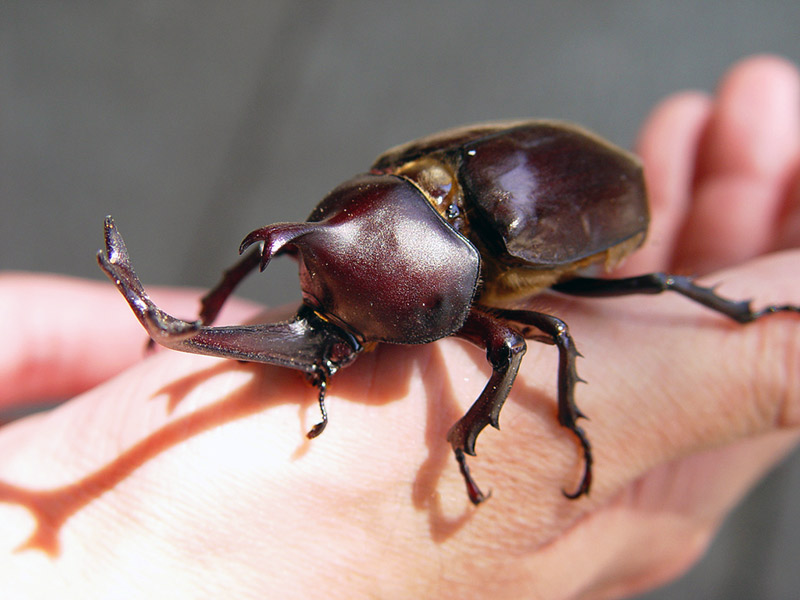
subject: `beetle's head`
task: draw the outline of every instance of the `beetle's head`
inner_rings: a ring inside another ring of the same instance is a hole
[[[254,243],[263,241],[262,269],[279,250],[294,250],[300,262],[300,280],[304,302],[324,317],[351,331],[363,340],[405,343],[424,343],[449,335],[459,329],[465,320],[478,284],[480,257],[474,246],[439,215],[418,188],[405,179],[391,175],[365,174],[349,180],[328,194],[304,223],[280,223],[254,231],[245,238],[240,251]]]

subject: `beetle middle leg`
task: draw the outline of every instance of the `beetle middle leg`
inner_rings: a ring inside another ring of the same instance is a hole
[[[788,305],[769,305],[759,310],[753,310],[749,300],[737,301],[731,300],[718,295],[713,288],[704,287],[694,283],[692,277],[673,275],[658,272],[634,277],[615,279],[604,279],[579,277],[562,282],[551,287],[555,291],[575,296],[596,297],[610,297],[635,294],[657,294],[667,291],[675,292],[740,323],[747,323],[776,312],[800,312],[800,306]]]
[[[577,375],[576,358],[580,355],[565,322],[554,316],[534,311],[501,309],[496,311],[502,318],[521,324],[534,326],[545,334],[550,340],[534,337],[533,339],[553,343],[558,349],[559,355],[557,385],[558,419],[560,424],[575,435],[582,449],[584,461],[584,470],[579,484],[574,492],[562,491],[567,498],[576,499],[582,495],[588,495],[592,481],[592,473],[593,457],[590,443],[583,429],[577,425],[578,419],[586,417],[577,406],[574,396],[575,384],[585,381]]]

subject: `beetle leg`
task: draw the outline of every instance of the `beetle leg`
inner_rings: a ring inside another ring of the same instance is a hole
[[[578,376],[575,363],[580,355],[565,322],[554,316],[533,311],[498,309],[497,314],[503,318],[521,324],[534,326],[548,336],[549,340],[541,340],[538,336],[532,338],[556,345],[559,353],[558,378],[558,419],[560,424],[572,432],[580,443],[584,460],[584,470],[580,483],[574,492],[562,491],[567,498],[575,499],[583,495],[588,495],[592,481],[592,473],[593,457],[590,444],[584,430],[577,425],[577,419],[586,417],[577,406],[574,397],[574,391],[576,383],[585,381]]]
[[[478,434],[489,424],[499,429],[499,414],[516,377],[522,357],[526,349],[526,344],[521,334],[490,313],[473,307],[470,311],[465,323],[455,335],[486,349],[487,358],[493,369],[490,379],[478,398],[467,412],[448,432],[447,439],[451,444],[466,484],[469,498],[475,505],[483,501],[489,496],[483,494],[471,476],[466,461],[465,454],[475,455],[475,444]]]
[[[312,439],[321,434],[327,425],[328,421],[328,417],[325,403],[325,399],[327,388],[327,373],[322,369],[317,369],[308,375],[308,380],[319,389],[318,402],[321,415],[321,421],[313,426],[311,430],[307,433],[307,438]]]
[[[667,291],[673,291],[734,320],[740,323],[748,323],[769,314],[780,312],[800,312],[800,306],[788,305],[770,305],[758,310],[753,310],[749,300],[735,301],[719,296],[713,288],[703,287],[694,283],[691,277],[672,275],[658,272],[634,277],[617,279],[576,278],[551,286],[554,291],[576,296],[605,297],[639,294],[657,294]]]
[[[261,252],[259,248],[254,248],[223,273],[223,277],[214,288],[204,295],[201,301],[200,321],[205,325],[209,325],[216,319],[223,305],[239,283],[253,270],[261,263]]]
[[[152,339],[164,346],[175,350],[218,357],[273,364],[304,371],[312,376],[312,382],[320,388],[320,404],[323,409],[323,423],[325,422],[324,399],[327,378],[354,360],[362,348],[358,341],[340,328],[320,318],[311,308],[303,305],[292,320],[276,323],[223,327],[207,327],[200,321],[189,322],[178,319],[159,309],[147,295],[132,267],[124,241],[109,216],[105,225],[106,250],[98,252],[98,261],[101,267],[117,286]],[[322,432],[318,425],[313,431]]]

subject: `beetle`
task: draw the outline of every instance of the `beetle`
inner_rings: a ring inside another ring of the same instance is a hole
[[[132,268],[126,246],[110,216],[105,221],[105,249],[97,253],[100,266],[118,287],[154,342],[175,350],[283,366],[302,371],[317,389],[321,420],[307,434],[310,439],[322,433],[328,421],[324,397],[331,377],[377,343],[424,344],[452,335],[484,348],[492,370],[489,381],[467,413],[454,424],[447,435],[472,502],[477,505],[487,498],[470,474],[465,455],[475,455],[476,438],[488,424],[498,428],[500,411],[514,383],[529,338],[554,344],[558,350],[557,419],[575,437],[582,451],[583,470],[576,490],[562,493],[572,500],[589,493],[592,481],[592,448],[578,421],[584,416],[575,403],[577,349],[566,323],[554,315],[518,308],[520,301],[547,290],[576,296],[613,296],[673,291],[744,324],[774,312],[800,312],[799,306],[774,305],[753,311],[749,301],[728,300],[682,276],[657,273],[619,279],[586,278],[586,268],[595,264],[608,270],[643,243],[650,217],[642,169],[636,157],[577,125],[559,121],[533,120],[479,124],[445,131],[393,148],[378,157],[370,170],[339,185],[316,206],[304,223],[277,223],[252,231],[243,241],[238,252],[244,255],[202,299],[199,320],[188,322],[168,315],[150,300]],[[211,326],[226,299],[245,276],[281,254],[297,259],[303,302],[293,319],[277,323],[224,327]]]

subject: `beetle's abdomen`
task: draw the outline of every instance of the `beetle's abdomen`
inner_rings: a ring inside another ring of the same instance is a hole
[[[643,238],[649,220],[646,193],[640,163],[632,155],[575,126],[543,121],[509,129],[466,143],[461,149],[459,177],[470,216],[470,228],[496,257],[510,265],[545,269],[569,265],[591,256],[600,254],[632,238]]]

